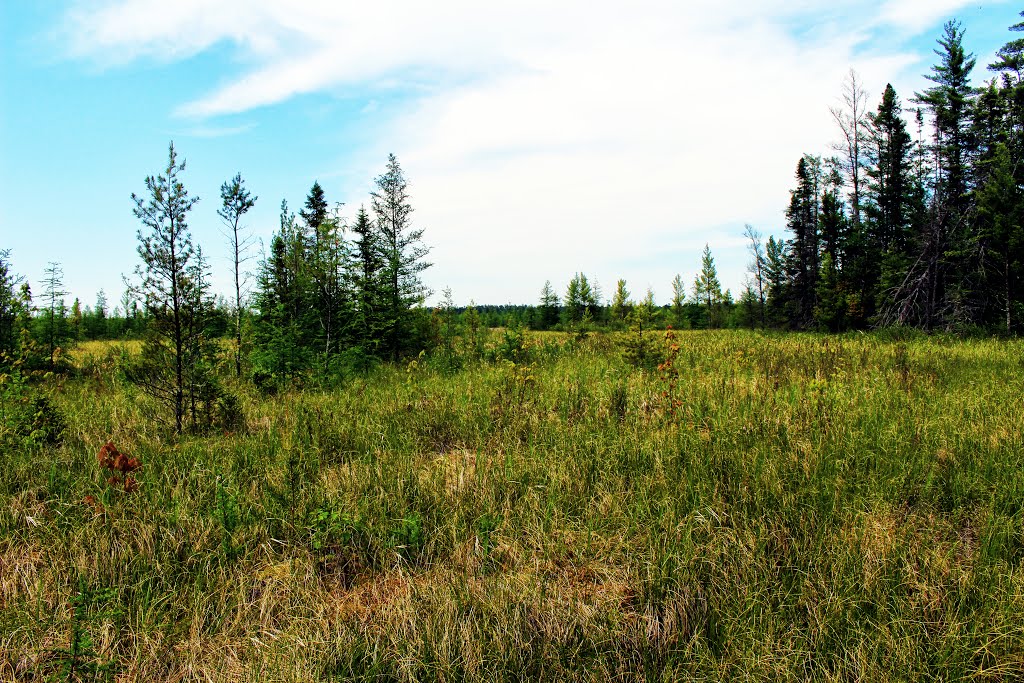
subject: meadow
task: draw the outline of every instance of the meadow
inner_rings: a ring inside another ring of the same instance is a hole
[[[233,386],[235,424],[216,433],[171,439],[148,400],[119,378],[119,351],[108,343],[76,351],[76,373],[57,382],[50,397],[65,421],[62,445],[4,453],[0,477],[0,681],[496,681],[768,680],[801,681],[1020,680],[1024,675],[1024,342],[890,334],[832,336],[724,331],[680,331],[656,337],[657,366],[627,364],[616,335],[532,335],[509,358],[427,357],[353,376],[339,386],[263,395],[244,382]],[[141,462],[130,491],[96,460],[107,440]]]

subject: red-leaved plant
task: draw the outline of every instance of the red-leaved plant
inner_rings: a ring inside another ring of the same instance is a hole
[[[139,484],[136,478],[129,474],[141,468],[141,462],[138,458],[121,453],[112,442],[108,440],[97,454],[97,459],[101,467],[112,471],[112,475],[107,480],[108,485],[115,487],[121,487],[127,494],[139,490]]]

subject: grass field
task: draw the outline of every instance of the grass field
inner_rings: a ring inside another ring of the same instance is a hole
[[[777,334],[676,332],[660,370],[638,370],[624,364],[614,339],[597,334],[575,345],[555,335],[536,339],[525,362],[470,363],[450,371],[425,359],[353,379],[342,388],[262,397],[246,386],[236,387],[245,424],[233,432],[171,441],[146,400],[117,379],[116,356],[97,349],[76,356],[83,372],[52,391],[67,424],[64,444],[57,449],[4,453],[0,485],[0,680],[233,681],[755,680],[902,681],[928,679],[1009,681],[1024,678],[1024,342]],[[107,439],[142,461],[134,494],[108,485],[95,455]]]

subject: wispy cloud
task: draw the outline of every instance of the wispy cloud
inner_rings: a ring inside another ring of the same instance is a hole
[[[920,57],[895,44],[871,44],[871,36],[883,27],[889,39],[916,34],[968,3],[964,0],[892,0],[871,5],[851,0],[811,0],[722,3],[712,1],[644,0],[635,3],[449,0],[365,3],[177,0],[110,0],[86,12],[80,6],[66,17],[70,55],[109,64],[140,59],[175,60],[223,43],[235,46],[236,74],[218,88],[180,104],[179,115],[200,120],[249,111],[327,89],[364,97],[368,110],[382,88],[411,89],[408,101],[349,164],[365,166],[365,177],[373,177],[385,152],[396,151],[413,179],[418,220],[429,227],[438,267],[455,289],[501,301],[502,280],[538,280],[579,269],[595,269],[603,280],[631,276],[638,291],[697,265],[691,244],[708,242],[725,250],[726,279],[737,285],[743,258],[733,239],[747,220],[776,232],[799,153],[823,148],[835,136],[828,112],[851,65],[877,95],[888,81],[916,88]],[[651,269],[616,273],[622,252],[651,255]],[[501,263],[472,258],[479,253],[502,253]]]
[[[242,134],[248,132],[256,127],[256,123],[248,123],[240,125],[230,126],[198,125],[187,127],[179,133],[185,137],[202,138],[216,138],[227,137]]]

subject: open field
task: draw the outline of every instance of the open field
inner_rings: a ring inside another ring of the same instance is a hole
[[[116,359],[97,352],[53,396],[67,423],[64,445],[53,450],[5,453],[0,471],[0,680],[236,681],[379,680],[915,680],[931,678],[1007,681],[1024,677],[1024,342],[776,335],[725,331],[675,333],[666,366],[646,372],[625,365],[612,339],[597,334],[577,345],[552,335],[536,340],[525,363],[472,363],[448,371],[425,359],[354,379],[341,389],[261,397],[250,387],[236,387],[244,422],[234,431],[170,442],[145,400],[117,379]],[[107,439],[143,462],[134,494],[110,487],[95,455]]]

